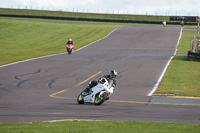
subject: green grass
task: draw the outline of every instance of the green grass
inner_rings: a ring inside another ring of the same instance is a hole
[[[83,22],[61,21],[51,20],[33,19],[29,19],[7,18],[0,18],[0,48],[1,46],[0,53],[0,65],[1,65],[22,60],[46,55],[66,52],[65,45],[69,38],[73,39],[75,43],[75,50],[83,46],[103,37],[116,28],[123,26],[119,24],[118,25],[107,23],[108,24],[102,23]]]
[[[200,97],[200,84],[199,80],[200,70],[200,62],[194,61],[188,61],[186,56],[182,56],[184,57],[174,57],[174,58],[170,64],[166,73],[156,93],[161,93],[174,94],[178,96],[187,96]]]
[[[198,61],[189,61],[187,58],[187,56],[182,56],[184,57],[174,57],[174,58],[170,64],[164,77],[156,93],[161,93],[174,94],[180,96],[185,96],[200,97],[200,81],[199,83],[200,77],[200,62]],[[198,33],[187,32],[183,32],[181,41],[180,42],[177,53],[180,54],[187,54],[187,50],[188,52],[190,48],[190,42],[194,37]]]
[[[189,25],[185,25],[184,28],[185,29],[197,29],[198,27],[198,25],[194,26],[193,24],[193,26]]]
[[[159,132],[166,133],[199,133],[200,129],[200,125],[190,125],[186,124],[170,123],[160,123],[144,122],[124,121],[99,121],[93,122],[95,121],[67,121],[65,122],[56,122],[52,123],[46,122],[35,122],[31,124],[27,123],[15,124],[0,124],[0,132],[3,133],[55,133],[73,133],[77,132],[86,133],[135,133],[155,133]]]
[[[165,19],[167,21],[169,21],[169,17],[167,16],[159,16],[141,15],[128,15],[110,14],[104,14],[86,13],[69,12],[55,11],[48,11],[34,10],[16,9],[12,9],[0,8],[0,14],[7,14],[22,15],[26,15],[43,16],[55,16],[64,17],[81,18],[85,18],[102,19],[106,19],[123,20],[129,20],[146,21],[163,21]]]
[[[197,37],[197,33],[191,32],[183,32],[182,37],[180,41],[180,44],[178,48],[177,54],[188,54],[186,53],[190,50],[190,46],[191,40],[195,37]]]
[[[105,36],[113,30],[113,29],[130,25],[138,26],[136,25],[145,26],[144,24],[135,24],[113,23],[91,22],[76,21],[54,20],[36,19],[14,18],[8,18],[0,17],[0,48],[1,46],[0,53],[0,65],[2,65],[18,61],[46,55],[61,53],[66,52],[65,45],[69,38],[73,38],[75,45],[75,49],[77,49],[88,44]],[[160,24],[155,26],[161,26]],[[151,25],[154,26],[156,25]]]

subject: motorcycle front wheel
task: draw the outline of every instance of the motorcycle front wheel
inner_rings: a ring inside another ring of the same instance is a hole
[[[107,96],[107,95],[108,94],[104,93],[100,96],[97,95],[95,98],[95,102],[94,100],[95,105],[100,105],[106,100]]]
[[[82,93],[78,96],[77,101],[79,104],[84,104],[84,97],[86,97],[82,95]]]
[[[68,54],[71,54],[72,52],[72,50],[67,49]]]

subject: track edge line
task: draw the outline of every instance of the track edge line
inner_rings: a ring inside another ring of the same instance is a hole
[[[182,36],[183,27],[182,27],[180,32],[176,47],[174,54],[169,60],[166,65],[162,73],[154,87],[151,91],[147,96],[152,96],[158,88],[164,76],[166,71],[167,71],[168,66],[169,66],[171,61],[174,57],[175,56],[178,49],[179,44]]]

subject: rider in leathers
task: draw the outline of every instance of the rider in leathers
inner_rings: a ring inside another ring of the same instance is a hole
[[[111,70],[110,73],[110,75],[105,75],[101,78],[100,79],[104,78],[108,80],[110,87],[111,85],[114,89],[116,85],[116,80],[115,79],[117,75],[117,71],[115,70]],[[86,89],[87,90],[89,90],[98,84],[98,82],[96,81],[91,81]]]
[[[74,41],[73,43],[72,39],[68,39],[70,40],[66,43],[66,47],[68,44],[72,44],[74,47]]]

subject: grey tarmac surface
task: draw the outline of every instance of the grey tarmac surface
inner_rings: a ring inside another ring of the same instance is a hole
[[[176,95],[174,99],[174,97],[160,96],[152,96],[151,99],[151,103],[155,103],[168,104],[181,104],[188,105],[192,105],[196,106],[194,105],[200,106],[200,99],[198,98],[199,99],[195,98],[197,99],[193,98],[176,98]]]
[[[159,78],[170,57],[174,54],[181,29],[180,27],[124,27],[116,30],[108,37],[74,53],[72,55],[64,54],[30,61],[9,66],[0,68],[0,123],[13,123],[39,121],[45,121],[69,119],[100,120],[124,120],[162,122],[172,122],[196,124],[200,124],[200,106],[161,104],[148,103],[152,99],[148,95],[151,91]],[[76,100],[81,91],[86,87],[89,81],[83,83],[83,81],[96,74],[101,71],[101,72],[90,80],[96,80],[103,75],[108,74],[111,69],[116,69],[118,73],[116,90],[109,100],[105,102],[100,106],[90,105],[92,104],[79,105]],[[54,98],[49,96],[53,94]]]

